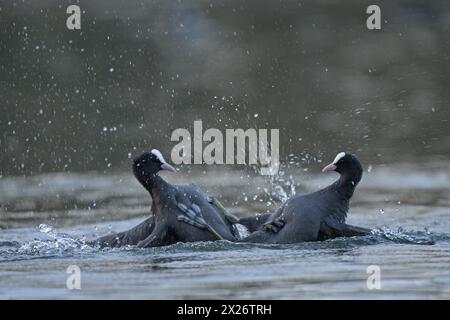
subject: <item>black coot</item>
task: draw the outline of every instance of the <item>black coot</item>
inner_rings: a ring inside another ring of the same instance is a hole
[[[242,241],[251,242],[278,243],[292,243],[321,240],[344,236],[366,235],[370,233],[369,229],[344,224],[349,208],[349,202],[362,176],[363,170],[359,161],[355,156],[343,151],[337,155],[332,163],[324,168],[323,171],[337,171],[340,175],[339,179],[329,186],[321,190],[308,194],[295,196],[289,200],[275,213],[268,218],[265,224]]]
[[[224,239],[231,241],[237,240],[237,231],[234,226],[239,220],[225,211],[225,210],[215,198],[205,195],[196,185],[173,185],[168,183],[158,175],[159,171],[164,170],[175,172],[174,168],[165,161],[161,153],[156,149],[145,153],[135,159],[133,163],[133,172],[136,178],[150,194],[152,198],[151,217],[146,220],[139,225],[127,231],[120,233],[103,237],[93,242],[99,245],[117,247],[127,245],[137,245],[141,247],[147,247],[167,245],[177,242],[187,242],[217,240]]]

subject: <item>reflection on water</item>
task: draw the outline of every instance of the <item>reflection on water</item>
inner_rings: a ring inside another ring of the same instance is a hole
[[[450,298],[449,216],[450,212],[449,172],[441,165],[422,169],[405,164],[394,167],[373,167],[370,173],[366,173],[355,195],[348,221],[353,224],[376,228],[371,236],[287,245],[276,245],[237,243],[223,241],[188,244],[181,243],[159,248],[139,249],[132,247],[117,249],[99,249],[84,245],[85,240],[134,226],[146,216],[150,203],[149,197],[127,172],[108,175],[91,173],[83,175],[51,174],[25,178],[3,178],[0,182],[0,298],[199,298],[394,298]],[[220,195],[221,201],[235,213],[242,216],[259,212],[274,211],[280,204],[278,195],[290,194],[291,187],[299,192],[314,190],[333,181],[334,175],[310,175],[298,170],[282,170],[282,175],[290,178],[273,185],[268,177],[242,175],[236,172],[218,170],[166,176],[173,183],[195,182],[211,194]],[[65,286],[67,277],[66,268],[73,264],[80,266],[82,273],[82,290],[70,292]],[[380,265],[382,290],[368,290],[366,286],[367,275],[366,270],[369,265]],[[221,175],[220,182],[210,178]]]

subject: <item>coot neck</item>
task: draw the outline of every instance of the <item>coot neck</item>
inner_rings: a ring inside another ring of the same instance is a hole
[[[138,178],[139,182],[143,185],[146,190],[151,194],[152,198],[154,198],[159,195],[160,192],[162,188],[164,188],[167,183],[156,173],[148,176],[142,176]]]
[[[337,189],[340,194],[347,200],[349,200],[352,196],[356,187],[360,181],[362,176],[362,172],[358,170],[357,171],[348,173],[343,173],[337,182]]]

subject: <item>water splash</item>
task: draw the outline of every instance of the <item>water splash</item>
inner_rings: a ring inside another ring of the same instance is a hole
[[[9,254],[37,256],[57,256],[66,255],[69,253],[73,253],[80,250],[89,250],[93,248],[86,244],[84,239],[76,239],[66,234],[57,232],[55,228],[46,224],[41,224],[38,228],[40,232],[51,238],[50,240],[44,240],[36,239],[22,244],[16,249],[10,249]]]
[[[270,178],[270,182],[271,188],[269,189],[264,189],[265,194],[267,195],[271,204],[277,202],[285,203],[288,199],[294,196],[296,192],[297,185],[293,176],[292,175],[286,176],[286,172],[282,169],[289,169],[290,165],[289,163],[285,165],[282,164],[278,173]]]
[[[84,238],[76,239],[66,234],[58,232],[54,227],[42,223],[38,228],[41,233],[50,238],[42,240],[38,239],[23,243],[15,241],[0,241],[0,260],[6,261],[45,258],[53,258],[105,253],[111,254],[131,251],[137,254],[155,254],[190,251],[194,252],[203,251],[252,250],[256,249],[275,250],[292,250],[300,252],[306,250],[338,250],[364,246],[381,244],[389,242],[418,245],[432,245],[439,241],[450,241],[450,234],[435,234],[427,230],[421,231],[406,231],[400,227],[395,230],[387,227],[376,228],[372,230],[371,235],[365,236],[345,238],[338,238],[325,241],[310,242],[291,244],[266,244],[222,241],[179,243],[163,247],[142,249],[131,246],[120,248],[102,248],[88,245]],[[239,229],[241,239],[245,237],[247,230]]]
[[[409,244],[428,245],[434,245],[435,241],[431,233],[427,230],[423,231],[405,231],[401,226],[395,230],[388,227],[381,227],[372,229],[372,234],[376,236],[384,238],[397,243]]]
[[[239,224],[234,224],[236,225],[233,225],[236,229],[237,232],[236,232],[238,240],[241,240],[245,238],[250,235],[250,233],[248,229],[243,225]]]
[[[273,190],[272,195],[276,196],[280,201],[284,203],[285,202],[287,201],[289,197],[285,190],[284,189],[281,185],[274,185],[274,186]]]

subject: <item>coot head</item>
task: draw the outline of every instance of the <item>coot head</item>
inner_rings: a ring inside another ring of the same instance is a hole
[[[139,156],[134,159],[133,164],[133,171],[136,177],[151,177],[157,174],[159,171],[164,170],[172,172],[176,172],[175,168],[166,162],[159,150],[154,149],[149,152],[146,152]]]
[[[323,172],[331,171],[335,171],[339,173],[343,176],[357,181],[354,182],[358,182],[361,178],[363,169],[361,164],[357,158],[353,155],[349,153],[344,152],[340,152],[335,158],[333,162],[323,168]]]

